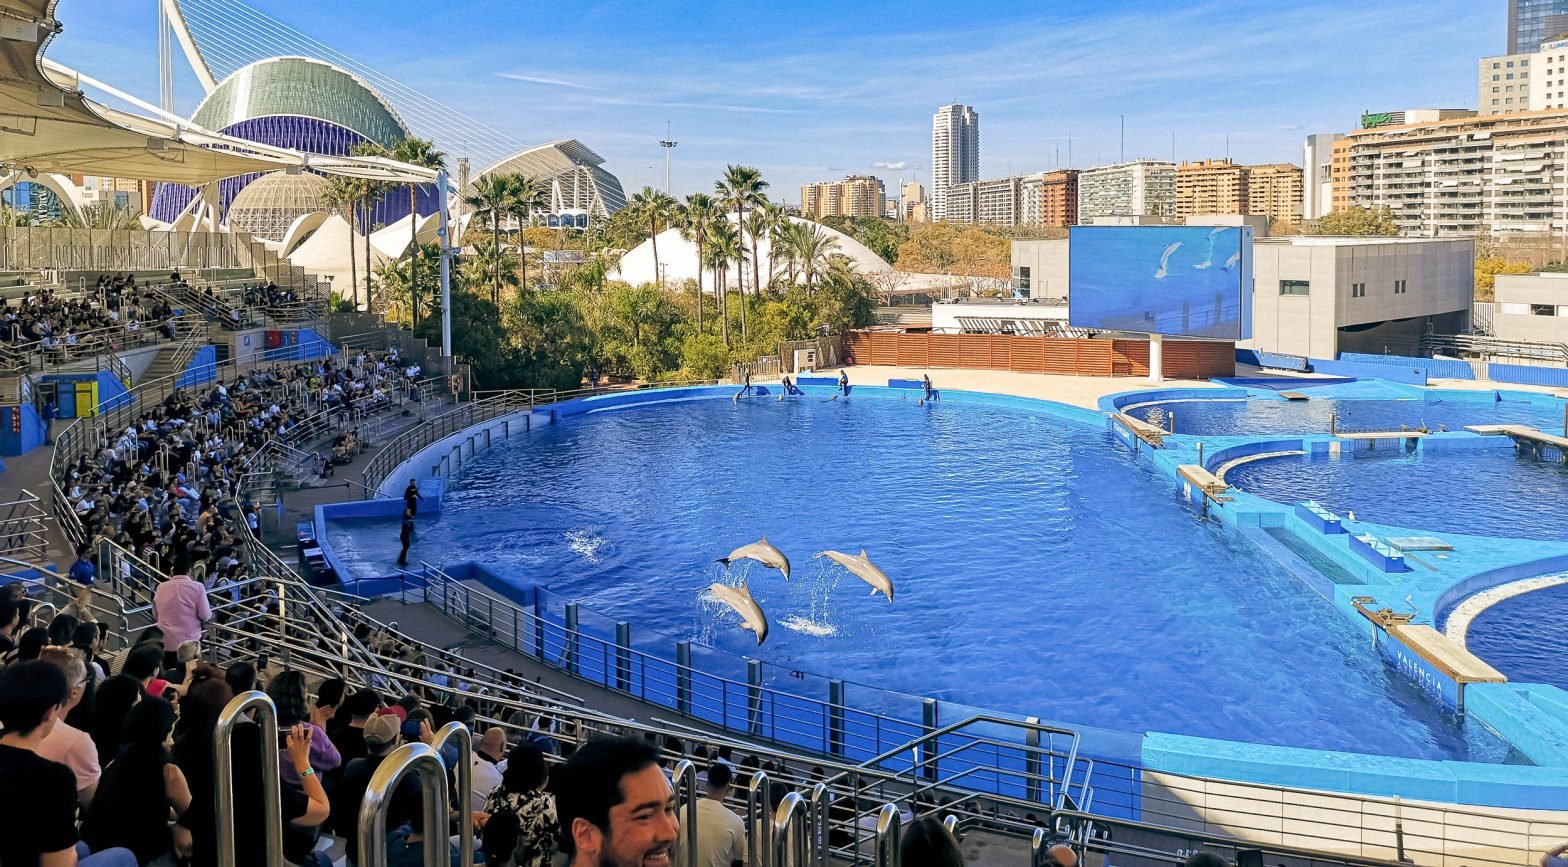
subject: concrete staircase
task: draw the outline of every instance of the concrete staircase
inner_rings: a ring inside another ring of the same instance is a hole
[[[189,363],[196,351],[210,342],[210,323],[197,317],[190,317],[181,322],[177,335],[179,339],[162,347],[142,374],[141,380],[145,382],[176,375],[182,372]]]

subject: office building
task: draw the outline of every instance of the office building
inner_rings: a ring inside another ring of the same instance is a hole
[[[947,205],[948,189],[954,185],[972,182],[979,179],[979,115],[969,106],[954,104],[940,108],[933,117],[932,147],[932,173],[929,210],[930,218],[935,221],[948,219]]]
[[[1349,152],[1348,203],[1361,207],[1389,207],[1402,232],[1407,235],[1440,236],[1561,233],[1568,224],[1568,199],[1563,195],[1568,144],[1568,111],[1553,111],[1494,115],[1357,131],[1347,137]]]
[[[955,185],[949,190],[947,222],[1007,226],[1027,225],[1054,228],[1063,228],[1076,224],[1078,213],[1078,173],[1074,171],[1058,171],[976,181]]]
[[[884,184],[880,179],[870,176],[847,176],[844,180],[806,184],[801,187],[801,215],[811,219],[819,219],[826,216],[879,217],[884,213],[886,195]]]
[[[1175,180],[1175,164],[1150,158],[1124,163],[1095,167],[1081,171],[1078,178],[1079,222],[1098,217],[1144,215],[1172,218],[1175,214],[1176,185]]]
[[[1508,53],[1515,54],[1534,52],[1542,43],[1561,36],[1568,36],[1568,0],[1509,0],[1508,41]]]
[[[1478,85],[1478,112],[1481,116],[1526,111],[1530,110],[1531,61],[1537,56],[1535,51],[1529,53],[1484,57],[1479,62]]]
[[[1176,215],[1184,217],[1194,214],[1245,214],[1248,200],[1248,168],[1236,164],[1229,158],[1182,163],[1176,169],[1175,177],[1176,191]]]
[[[1332,170],[1333,144],[1344,139],[1344,135],[1337,133],[1319,133],[1307,137],[1304,145],[1302,218],[1310,220],[1323,216],[1331,210],[1332,188],[1331,176]]]

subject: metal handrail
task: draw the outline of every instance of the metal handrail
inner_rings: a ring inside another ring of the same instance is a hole
[[[449,811],[445,768],[436,750],[420,742],[399,746],[379,765],[370,782],[362,802],[358,819],[359,850],[358,863],[365,865],[385,865],[387,861],[387,833],[386,822],[389,800],[404,777],[411,773],[416,774],[421,787],[423,815],[423,867],[450,867],[450,846],[446,832]],[[470,830],[465,865],[472,865],[472,835]],[[233,867],[221,863],[219,867]]]
[[[475,807],[473,802],[472,779],[474,756],[471,730],[456,721],[445,724],[435,736],[431,745],[439,757],[447,746],[455,747],[457,754],[455,771],[459,814],[458,837],[461,865],[474,865],[475,836],[473,822]]]
[[[788,792],[769,819],[772,826],[772,847],[769,853],[768,867],[809,867],[811,860],[807,839],[807,833],[810,826],[809,806],[798,792]]]
[[[877,816],[873,862],[874,867],[899,867],[902,836],[902,819],[897,805],[890,803],[882,806]]]
[[[233,698],[219,715],[214,732],[214,792],[216,811],[218,867],[236,867],[237,862],[234,805],[234,781],[232,738],[234,727],[244,713],[252,711],[261,730],[263,793],[263,816],[267,845],[267,864],[271,867],[284,867],[278,727],[276,708],[270,698],[262,691],[250,691]]]
[[[680,867],[706,867],[697,863],[696,857],[698,836],[697,831],[698,808],[696,785],[697,770],[695,764],[688,760],[682,760],[676,765],[671,774],[672,786],[685,814],[680,831],[685,837],[684,844],[679,847]]]
[[[765,771],[757,771],[751,777],[747,788],[745,804],[745,824],[747,829],[748,863],[754,865],[762,864],[772,851],[773,824],[769,812],[771,782]]]

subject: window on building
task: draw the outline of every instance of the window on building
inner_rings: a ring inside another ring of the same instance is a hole
[[[1365,297],[1365,283],[1352,283],[1352,298]]]
[[[1514,92],[1514,86],[1509,85],[1505,87],[1505,92],[1510,93]]]
[[[1500,76],[1499,74],[1495,74],[1491,77],[1494,82],[1500,80]]]
[[[1540,316],[1556,316],[1556,305],[1546,304],[1530,304],[1530,311],[1531,315]]]
[[[1279,294],[1283,296],[1289,295],[1300,296],[1310,295],[1310,281],[1302,280],[1281,280],[1279,284]]]
[[[1507,73],[1505,76],[1505,80],[1514,80],[1515,76],[1514,73]]]
[[[1511,105],[1514,103],[1514,99],[1511,97],[1507,97],[1505,100],[1506,104]]]
[[[1521,72],[1518,77],[1523,80],[1528,78],[1528,72]]]
[[[1025,297],[1029,296],[1031,292],[1031,270],[1029,266],[1021,266],[1013,268],[1013,288],[1019,292]]]
[[[1500,101],[1496,98],[1491,99],[1491,105],[1494,106],[1498,106]]]
[[[1395,294],[1405,294],[1407,291],[1407,280],[1396,280],[1394,283],[1394,290]]]
[[[1506,68],[1514,68],[1515,62],[1511,60],[1506,62]]]
[[[1529,62],[1528,58],[1520,60],[1520,67],[1527,67]]]

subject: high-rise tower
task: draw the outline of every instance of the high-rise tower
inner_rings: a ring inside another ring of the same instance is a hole
[[[971,182],[979,179],[979,116],[969,105],[953,104],[941,108],[934,114],[932,140],[932,183],[930,193],[930,219],[937,222],[947,217],[947,191],[954,184]]]

